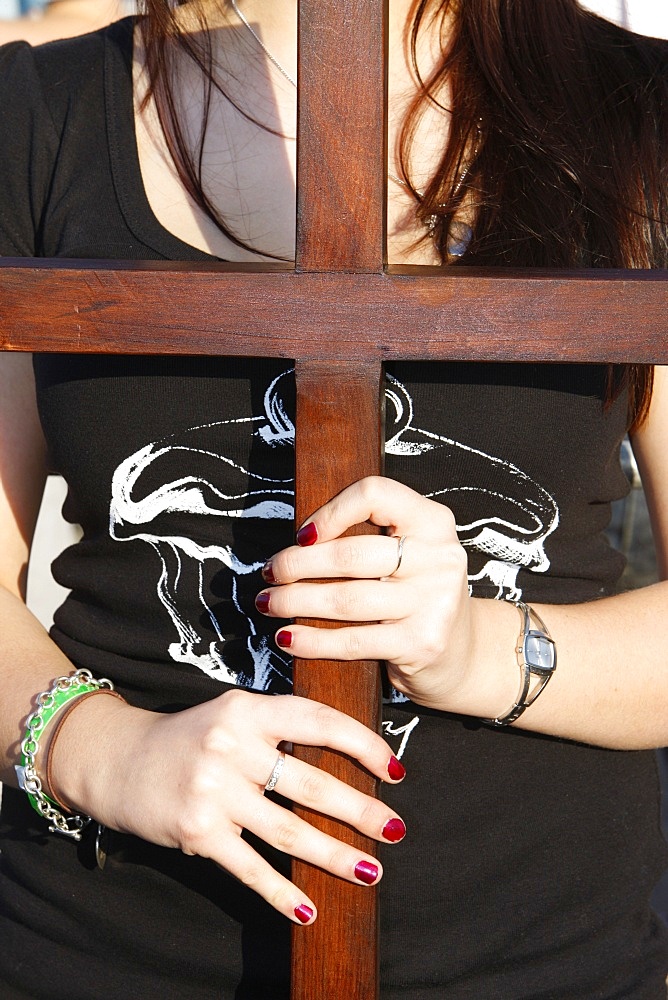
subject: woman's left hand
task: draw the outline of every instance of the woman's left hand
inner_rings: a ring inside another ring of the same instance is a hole
[[[417,703],[434,708],[457,710],[473,665],[473,600],[469,597],[466,553],[458,541],[453,514],[445,505],[427,499],[394,480],[371,476],[349,486],[313,514],[297,534],[297,544],[275,554],[264,567],[263,576],[272,586],[259,593],[256,603],[261,613],[280,618],[311,618],[354,623],[336,629],[294,625],[280,629],[275,636],[278,645],[301,659],[386,660],[390,683]],[[340,537],[349,527],[369,521],[388,530],[384,535],[356,535]]]

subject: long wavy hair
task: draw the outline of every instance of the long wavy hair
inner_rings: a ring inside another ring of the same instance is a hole
[[[668,268],[668,43],[632,34],[582,9],[576,0],[415,0],[406,40],[421,87],[404,121],[399,150],[403,174],[415,197],[417,217],[426,223],[445,267],[460,264],[562,268]],[[175,10],[187,1],[192,21],[205,30],[207,0],[141,0],[149,88],[146,99],[153,98],[170,151],[185,189],[228,238],[243,246],[207,195],[201,180],[201,146],[193,150],[179,119],[177,59],[185,55],[200,67],[207,94],[205,110],[216,88],[224,93],[206,30],[184,31]],[[440,161],[429,183],[418,189],[411,179],[411,151],[422,114],[436,104],[448,115]],[[653,368],[645,365],[609,365],[607,403],[629,389],[629,428],[636,429],[645,418],[651,397]],[[443,56],[429,78],[421,79],[416,54],[421,31],[439,31]],[[448,233],[464,217],[472,232],[466,253],[454,260],[448,253]]]

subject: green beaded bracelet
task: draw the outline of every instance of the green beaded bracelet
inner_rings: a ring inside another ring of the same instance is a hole
[[[81,669],[70,675],[57,678],[50,690],[39,694],[36,699],[37,707],[27,720],[27,730],[21,745],[21,764],[15,766],[19,787],[26,793],[33,808],[50,823],[49,832],[60,833],[77,841],[81,839],[81,833],[91,821],[90,817],[78,815],[66,817],[43,789],[42,781],[36,771],[35,761],[40,739],[46,727],[67,703],[88,693],[105,690],[113,691],[113,683],[106,678],[95,679],[87,669]]]

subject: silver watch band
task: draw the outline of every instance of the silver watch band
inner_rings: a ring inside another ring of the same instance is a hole
[[[520,668],[520,686],[517,700],[506,713],[495,718],[483,720],[490,724],[501,727],[508,726],[517,720],[522,714],[537,698],[543,690],[556,670],[557,659],[555,643],[542,619],[532,608],[520,600],[512,602],[518,609],[522,622],[516,648],[517,661]],[[532,620],[537,624],[538,628],[532,628]]]

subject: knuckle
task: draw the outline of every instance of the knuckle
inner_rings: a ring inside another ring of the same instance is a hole
[[[358,486],[363,504],[367,506],[372,505],[376,497],[378,497],[381,489],[383,481],[381,477],[373,476],[368,476],[358,482]]]
[[[313,804],[321,803],[325,798],[329,782],[326,776],[321,772],[307,774],[299,783],[299,791],[304,803]]]
[[[204,729],[199,738],[200,764],[197,774],[201,779],[205,781],[207,771],[204,765],[208,761],[217,760],[228,755],[233,749],[237,742],[232,730],[221,721],[217,724],[213,724]]]
[[[289,853],[295,846],[298,836],[298,829],[294,823],[287,822],[277,825],[275,831],[275,842],[277,847],[281,850]]]
[[[375,800],[371,800],[365,798],[360,807],[358,815],[358,829],[365,831],[370,830],[375,832],[382,828],[383,822],[382,821],[387,811],[387,807]]]
[[[302,554],[300,550],[294,550],[290,549],[283,552],[279,557],[274,560],[274,573],[278,581],[288,582],[299,579],[301,575],[301,570],[299,566],[299,561]]]
[[[465,571],[468,567],[468,555],[465,549],[459,544],[455,544],[448,547],[448,560],[456,571],[463,570]]]
[[[392,754],[392,750],[386,743],[381,736],[364,726],[360,724],[360,728],[361,732],[358,755],[360,760],[371,761],[379,758],[384,762]]]
[[[187,810],[179,817],[176,835],[178,845],[183,853],[190,855],[208,856],[205,847],[211,827],[209,820],[202,811],[194,810]]]
[[[236,688],[232,688],[219,697],[220,702],[225,704],[227,706],[236,706],[238,702],[246,699],[247,693]]]
[[[253,710],[254,706],[253,703],[258,699],[257,695],[239,688],[232,688],[220,696],[218,700],[221,707],[221,715],[228,715],[232,718],[236,718],[239,713]]]
[[[368,562],[368,552],[359,541],[356,535],[342,540],[340,545],[336,551],[336,557],[337,569],[347,572],[363,569]]]
[[[350,848],[340,843],[336,843],[331,849],[326,859],[324,867],[331,872],[339,874],[345,874],[350,868],[354,867],[354,863],[351,865]]]
[[[449,532],[453,532],[456,528],[456,521],[455,516],[451,508],[444,503],[436,501],[442,523]]]
[[[436,554],[432,551],[429,564],[438,575],[440,580],[445,575],[459,577],[466,574],[468,567],[468,555],[465,549],[458,541],[444,543],[439,546]],[[443,587],[443,594],[447,589]]]
[[[333,588],[332,601],[332,611],[341,619],[346,620],[354,615],[358,604],[358,600],[355,594],[354,588],[347,585],[340,585]]]
[[[360,628],[346,630],[344,638],[343,648],[344,658],[348,660],[354,660],[362,658],[362,638]]]
[[[263,867],[259,864],[248,864],[239,872],[238,877],[242,884],[252,889],[257,889],[261,884],[264,872]]]
[[[281,884],[265,894],[266,901],[273,907],[280,912],[288,914],[292,909],[289,889]]]
[[[412,635],[406,646],[414,651],[410,659],[414,663],[429,663],[442,654],[445,642],[441,629],[437,623],[424,620],[419,627],[412,631]]]
[[[335,734],[339,727],[339,719],[338,714],[331,708],[323,704],[317,704],[315,715],[315,721],[318,731],[323,739]]]

